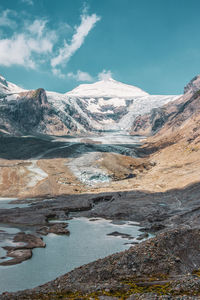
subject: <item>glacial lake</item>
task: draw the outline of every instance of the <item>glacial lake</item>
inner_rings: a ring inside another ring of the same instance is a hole
[[[125,222],[121,224],[113,224],[111,221],[103,219],[98,219],[95,221],[91,221],[86,218],[75,218],[67,222],[69,223],[68,229],[70,230],[70,236],[61,236],[53,234],[50,234],[44,237],[46,248],[40,248],[34,249],[32,258],[20,264],[11,266],[0,266],[0,293],[7,291],[16,291],[35,287],[45,283],[80,266],[104,257],[108,255],[128,249],[131,245],[125,245],[125,243],[133,242],[140,233],[138,224],[133,222]],[[114,231],[130,234],[134,239],[130,239],[113,236],[106,235]]]

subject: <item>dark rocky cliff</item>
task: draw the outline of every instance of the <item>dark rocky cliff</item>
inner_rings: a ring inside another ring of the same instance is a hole
[[[76,126],[72,123],[70,118],[62,117],[62,114],[57,112],[55,108],[50,104],[48,103],[47,98],[46,92],[43,88],[39,88],[32,91],[23,92],[19,93],[19,97],[15,100],[11,100],[7,101],[6,99],[2,98],[0,102],[0,129],[1,133],[14,135],[33,134],[56,134],[59,132],[66,134],[72,130],[76,131],[77,130]]]
[[[49,108],[46,95],[45,90],[40,87],[38,90],[21,93],[19,99],[7,102],[8,101],[2,101],[0,105],[0,128],[5,130],[12,134],[17,134],[30,133],[34,131],[34,130],[40,123],[44,118],[44,114]]]

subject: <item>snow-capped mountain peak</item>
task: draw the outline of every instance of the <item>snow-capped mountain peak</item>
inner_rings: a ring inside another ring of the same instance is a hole
[[[12,83],[7,81],[1,74],[0,76],[0,95],[7,95],[19,93],[25,91],[25,90],[18,86]]]
[[[66,95],[71,97],[92,98],[90,97],[96,98],[102,97],[115,98],[113,97],[122,98],[130,98],[138,96],[145,96],[149,94],[137,87],[119,82],[111,78],[106,78],[106,79],[90,84],[82,84],[66,94]]]
[[[19,133],[17,134],[35,132],[40,133],[61,135],[78,133],[79,134],[99,130],[129,130],[137,116],[149,113],[151,109],[159,107],[177,98],[179,96],[171,95],[150,95],[139,88],[119,82],[111,78],[107,78],[91,84],[82,84],[70,92],[63,94],[45,91],[41,89],[26,91],[14,84],[7,81],[4,77],[0,76],[0,111],[1,115],[0,126],[0,135],[1,133],[1,127],[6,128],[6,132]],[[16,121],[16,116],[20,117],[18,121]]]
[[[1,75],[0,76],[0,84],[6,86],[8,86],[6,79]]]

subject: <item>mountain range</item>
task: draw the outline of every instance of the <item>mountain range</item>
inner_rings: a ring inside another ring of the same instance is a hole
[[[69,92],[62,94],[46,91],[41,88],[34,90],[25,90],[7,81],[1,76],[0,81],[0,191],[1,197],[18,199],[11,205],[25,204],[25,207],[1,208],[0,222],[6,226],[37,229],[37,241],[42,241],[41,235],[45,235],[51,232],[58,234],[69,234],[65,221],[77,217],[85,217],[92,221],[101,221],[100,217],[112,220],[112,224],[125,224],[123,220],[129,220],[128,226],[137,224],[144,233],[131,242],[129,250],[117,253],[83,266],[36,288],[11,294],[6,292],[0,295],[0,299],[47,299],[68,297],[88,299],[95,296],[104,299],[115,299],[119,298],[136,299],[199,299],[200,282],[198,278],[200,265],[199,253],[200,221],[200,207],[199,203],[200,187],[199,177],[200,159],[200,76],[196,76],[185,86],[183,95],[175,96],[150,95],[136,87],[127,85],[110,79],[91,84],[81,85]],[[1,257],[2,264],[19,263],[31,257],[32,253],[29,247],[41,247],[41,243],[34,244],[33,235],[18,231],[13,240],[25,245],[3,247],[7,251],[6,256]],[[115,231],[107,235],[120,236],[125,234]],[[145,241],[149,234],[154,237]],[[7,239],[6,232],[2,230],[3,235]],[[139,240],[143,240],[141,244],[135,245]],[[78,135],[73,137],[64,135]]]
[[[0,76],[0,134],[22,135],[33,134],[63,135],[72,134],[84,134],[95,131],[114,130],[124,130],[129,131],[133,126],[134,121],[138,116],[142,116],[151,111],[179,98],[179,95],[151,95],[137,87],[122,83],[110,78],[90,84],[81,84],[73,90],[63,94],[47,91],[41,88],[34,90],[25,90],[12,83],[8,82],[3,76]]]

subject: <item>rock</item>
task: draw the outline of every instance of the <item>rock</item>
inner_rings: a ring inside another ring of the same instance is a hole
[[[48,235],[46,234],[51,233],[63,235],[69,235],[70,233],[70,232],[66,227],[69,225],[66,223],[58,223],[54,224],[49,224],[49,226],[45,226],[38,229],[37,232],[38,233],[45,235]]]
[[[112,224],[117,225],[124,225],[127,223],[125,221],[121,220],[115,220],[111,221]],[[130,225],[130,224],[129,223],[129,225]]]
[[[137,300],[138,299],[137,295],[131,295],[131,296],[126,299],[128,300]]]
[[[25,243],[25,246],[20,246],[20,249],[24,248],[28,249],[39,248],[44,248],[46,245],[41,238],[32,234],[27,234],[23,232],[21,232],[16,234],[13,240],[15,242],[21,242]],[[12,248],[16,249],[19,247],[14,247]]]
[[[123,178],[124,180],[134,178],[136,177],[136,174],[132,173],[128,173],[130,174],[125,174],[125,177]]]
[[[31,249],[36,248],[44,248],[46,245],[40,237],[31,234],[27,234],[23,232],[22,232],[15,234],[13,241],[15,243],[22,243],[22,245],[14,246],[6,246],[2,248],[6,250],[7,250],[7,257],[13,257],[13,259],[7,260],[3,262],[0,263],[0,265],[11,265],[20,263],[32,257],[32,253]]]
[[[109,236],[119,236],[123,238],[132,238],[130,234],[123,233],[117,232],[119,231],[115,231],[107,234]]]
[[[176,257],[175,260],[177,262],[181,262],[181,261],[180,257]]]
[[[149,234],[147,233],[143,233],[145,234],[141,234],[135,239],[140,240],[150,237],[149,236]]]
[[[118,298],[109,296],[99,296],[99,298],[98,296],[99,300],[118,300]]]
[[[8,250],[7,255],[9,257],[13,257],[13,259],[7,260],[1,263],[0,264],[0,265],[5,266],[7,266],[21,263],[22,262],[31,258],[32,256],[32,251],[29,249],[21,249],[15,250],[16,249],[12,250]]]
[[[157,223],[155,222],[154,224],[149,227],[148,231],[152,232],[156,232],[164,229],[165,227],[165,225],[161,223]]]
[[[196,91],[200,90],[200,76],[198,75],[199,76],[195,76],[184,88],[184,93],[191,92],[198,92]]]
[[[125,243],[123,244],[125,245],[137,245],[139,243],[137,242],[133,241],[135,242]]]

